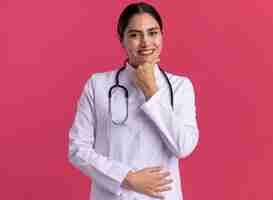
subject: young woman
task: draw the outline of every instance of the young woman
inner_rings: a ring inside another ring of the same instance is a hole
[[[118,24],[118,32],[120,41],[128,57],[127,62],[120,68],[110,71],[93,74],[86,83],[79,101],[75,118],[69,134],[69,158],[72,164],[92,179],[92,185],[90,199],[95,200],[142,200],[155,199],[178,200],[182,199],[181,183],[179,169],[179,159],[184,158],[192,153],[198,142],[199,134],[196,119],[194,90],[191,81],[187,78],[164,71],[160,66],[160,55],[162,47],[163,27],[160,15],[151,5],[144,3],[135,3],[127,6],[120,16]]]

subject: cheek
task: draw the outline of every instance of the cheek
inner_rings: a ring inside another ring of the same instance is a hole
[[[162,49],[162,45],[163,45],[161,40],[157,40],[155,43],[156,48],[157,46],[157,51],[160,53]]]
[[[162,46],[162,38],[158,38],[155,42],[156,46],[161,50]]]
[[[138,48],[138,43],[136,42],[130,41],[132,42],[129,42],[127,43],[126,48],[127,52],[131,54],[135,54]]]

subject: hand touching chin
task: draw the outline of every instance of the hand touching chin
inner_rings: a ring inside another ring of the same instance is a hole
[[[160,56],[159,54],[155,54],[154,52],[154,54],[146,56],[141,56],[139,57],[137,62],[137,66],[142,65],[147,63],[152,64],[152,63],[156,64],[155,62]]]

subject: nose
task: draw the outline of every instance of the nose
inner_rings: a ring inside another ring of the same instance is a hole
[[[141,46],[143,47],[147,46],[147,45],[149,42],[149,36],[148,38],[147,34],[143,34],[143,36],[141,38]]]

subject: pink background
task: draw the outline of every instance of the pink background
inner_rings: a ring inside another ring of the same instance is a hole
[[[1,93],[0,106],[1,127],[0,138],[0,199],[34,199],[45,200],[52,199],[83,200],[89,197],[89,179],[71,166],[67,159],[68,143],[68,131],[73,120],[77,101],[85,81],[95,72],[113,69],[121,64],[125,57],[116,35],[116,23],[121,10],[131,1],[49,0],[45,1],[29,0],[0,0],[0,89]],[[239,199],[244,200],[273,200],[273,162],[272,158],[273,146],[272,125],[273,25],[273,0],[226,0],[166,1],[150,1],[162,15],[165,26],[164,48],[161,63],[162,67],[172,72],[190,77],[196,90],[196,100],[200,133],[200,142],[195,152],[189,157],[181,162],[181,175],[183,179],[184,196],[186,200],[208,199],[217,200]]]

